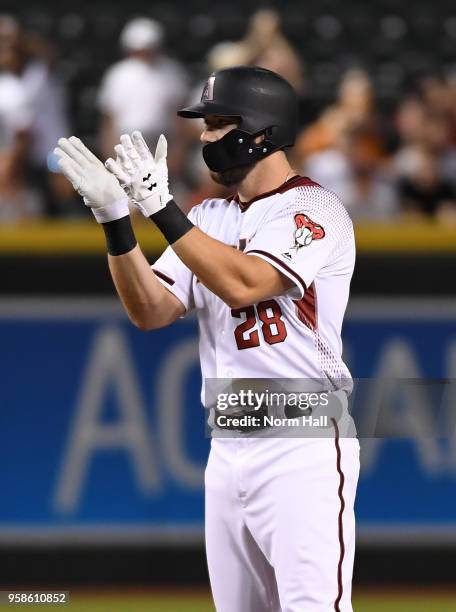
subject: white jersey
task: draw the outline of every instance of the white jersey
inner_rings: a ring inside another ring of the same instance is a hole
[[[338,197],[307,178],[297,176],[291,179],[276,190],[257,197],[247,203],[240,202],[236,196],[230,200],[210,199],[193,208],[188,218],[203,231],[224,243],[242,250],[246,254],[264,259],[293,282],[293,287],[284,294],[242,308],[232,309],[202,284],[169,246],[152,268],[160,280],[182,303],[187,311],[196,310],[201,335],[199,346],[203,380],[210,378],[302,378],[325,380],[329,389],[345,388],[351,375],[342,359],[341,327],[349,295],[349,288],[355,261],[355,245],[352,221]]]

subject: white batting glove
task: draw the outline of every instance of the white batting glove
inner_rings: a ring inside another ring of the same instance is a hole
[[[103,164],[82,142],[79,138],[73,136],[68,139],[64,138],[59,139],[55,152],[58,158],[58,164],[63,173],[72,184],[74,188],[83,198],[86,206],[90,207],[98,223],[104,223],[116,220],[129,215],[128,198],[115,176],[106,170]]]
[[[120,138],[121,144],[114,147],[117,154],[116,162],[110,157],[105,164],[107,169],[118,179],[133,202],[141,211],[144,216],[149,217],[165,207],[168,202],[174,198],[168,190],[167,144],[165,136],[161,135],[156,145],[155,157],[151,153],[140,131],[134,131],[131,137],[123,134]]]

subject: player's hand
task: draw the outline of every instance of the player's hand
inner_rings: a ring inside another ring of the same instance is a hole
[[[103,164],[82,142],[79,138],[73,136],[68,139],[62,137],[58,142],[58,146],[55,150],[58,160],[58,164],[63,173],[72,184],[75,189],[84,199],[86,206],[90,207],[98,223],[104,223],[116,220],[129,215],[128,198],[115,176],[106,170]]]
[[[120,138],[121,143],[114,148],[118,156],[115,161],[110,157],[106,162],[106,168],[118,179],[133,202],[141,211],[144,216],[149,217],[163,208],[173,197],[169,192],[168,186],[167,149],[167,142],[163,133],[158,140],[154,157],[150,151],[140,131],[134,131],[131,137],[123,134]]]

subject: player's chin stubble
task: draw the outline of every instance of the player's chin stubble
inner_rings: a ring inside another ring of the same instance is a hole
[[[247,166],[237,167],[223,172],[219,172],[209,171],[212,179],[215,182],[224,186],[229,187],[235,186],[240,184],[245,178],[252,169],[255,164],[250,164]]]

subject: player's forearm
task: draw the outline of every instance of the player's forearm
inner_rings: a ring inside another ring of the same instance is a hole
[[[181,260],[195,275],[203,284],[232,308],[236,308],[252,304],[283,292],[285,280],[268,264],[259,258],[246,255],[232,247],[214,239],[195,227],[172,244],[172,248]]]
[[[141,250],[138,245],[134,249],[124,254],[116,256],[108,255],[109,268],[118,294],[131,321],[140,329],[149,330],[169,325],[184,313],[184,308],[177,298],[168,291],[155,276]]]

